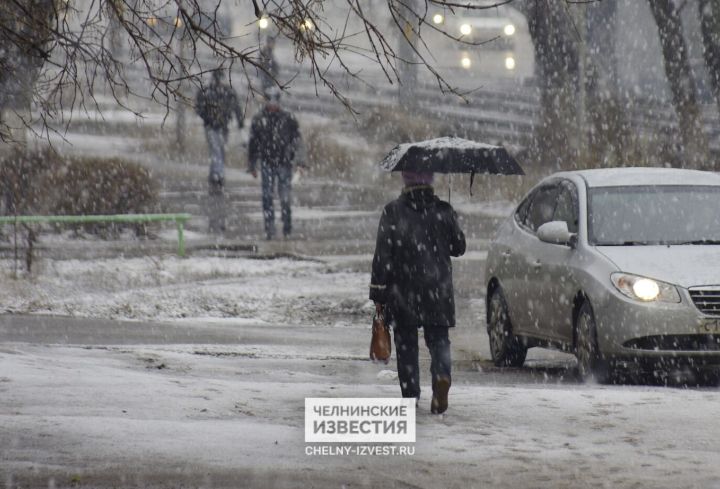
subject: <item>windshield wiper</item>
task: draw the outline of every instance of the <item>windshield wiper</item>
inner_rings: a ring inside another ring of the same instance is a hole
[[[692,240],[683,242],[673,243],[671,244],[676,245],[720,245],[720,239],[700,239],[696,240]]]

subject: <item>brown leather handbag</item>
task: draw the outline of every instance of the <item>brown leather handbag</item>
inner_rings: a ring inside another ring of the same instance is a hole
[[[372,333],[370,348],[370,359],[374,362],[383,362],[386,364],[389,362],[392,350],[389,326],[386,324],[384,315],[382,309],[378,307],[373,318]]]

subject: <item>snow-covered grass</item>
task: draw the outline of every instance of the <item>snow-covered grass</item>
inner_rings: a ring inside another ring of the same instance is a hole
[[[13,262],[9,260],[0,261],[0,275],[4,284],[0,292],[0,312],[47,314],[137,320],[169,320],[181,318],[236,318],[261,322],[283,322],[289,319],[297,324],[333,325],[340,321],[349,323],[366,314],[370,306],[365,299],[368,280],[366,274],[336,271],[323,263],[283,258],[272,260],[240,258],[194,257],[183,259],[173,256],[94,260],[38,260],[32,275],[12,279]]]

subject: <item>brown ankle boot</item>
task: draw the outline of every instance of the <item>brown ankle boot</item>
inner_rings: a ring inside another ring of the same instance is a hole
[[[433,384],[433,395],[431,403],[431,413],[436,414],[442,414],[448,409],[448,394],[451,383],[450,377],[446,376],[439,376]]]

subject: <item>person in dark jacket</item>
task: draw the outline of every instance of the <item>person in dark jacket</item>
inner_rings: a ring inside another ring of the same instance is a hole
[[[431,411],[438,414],[447,410],[447,399],[451,381],[451,359],[448,329],[455,325],[455,310],[451,258],[463,255],[466,247],[464,235],[458,224],[457,216],[450,204],[441,200],[434,194],[432,173],[403,172],[405,187],[399,197],[384,208],[379,225],[373,264],[369,298],[374,301],[379,314],[384,311],[386,320],[393,328],[399,381],[403,397],[420,399],[418,351],[418,329],[423,328],[425,341],[431,356],[431,371],[433,392]]]
[[[242,128],[244,123],[244,116],[237,93],[229,86],[222,82],[223,70],[214,70],[211,85],[199,90],[196,97],[196,111],[203,121],[210,154],[210,167],[208,179],[210,197],[210,232],[225,231],[225,218],[223,193],[224,187],[225,147],[228,135],[228,126],[234,116],[238,123],[238,128]]]
[[[293,115],[280,107],[279,99],[280,95],[279,90],[275,89],[265,93],[266,103],[262,110],[253,117],[249,139],[249,172],[257,179],[257,167],[260,166],[262,191],[262,201],[265,233],[268,240],[274,239],[275,233],[273,198],[274,187],[277,183],[284,237],[288,238],[292,231],[291,208],[291,188],[293,165],[302,169],[305,166],[302,141],[298,123]]]

